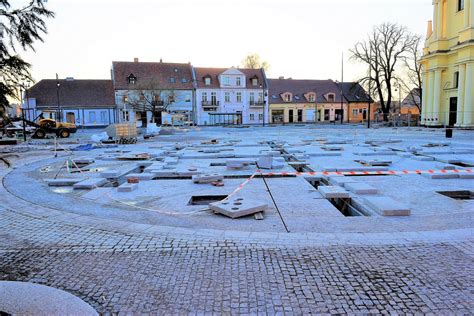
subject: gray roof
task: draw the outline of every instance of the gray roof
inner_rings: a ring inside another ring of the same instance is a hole
[[[373,102],[369,97],[368,93],[365,90],[358,82],[343,82],[342,85],[344,98],[350,103],[367,102],[370,100]],[[340,87],[340,84],[337,85]]]
[[[328,100],[324,97],[329,93],[333,93],[335,96],[335,101],[339,102],[341,98],[340,89],[334,81],[330,80],[311,80],[289,79],[268,79],[269,91],[269,103],[272,104],[291,103],[295,104],[300,103],[309,103],[306,99],[304,95],[310,92],[316,93],[316,103],[328,103]],[[292,92],[293,98],[291,102],[284,101],[281,96],[285,92]]]

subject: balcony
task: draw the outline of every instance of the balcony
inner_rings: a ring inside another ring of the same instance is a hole
[[[261,101],[250,101],[249,104],[251,108],[260,108],[264,106],[265,104],[265,102]]]
[[[217,111],[217,110],[219,106],[219,101],[202,101],[201,103],[203,110],[204,111],[208,112]]]

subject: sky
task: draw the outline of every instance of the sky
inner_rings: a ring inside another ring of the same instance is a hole
[[[270,79],[282,76],[297,79],[327,79],[340,80],[342,57],[344,53],[344,81],[355,80],[365,75],[366,67],[350,60],[350,49],[359,41],[364,40],[373,27],[384,22],[396,22],[407,27],[412,32],[424,36],[428,19],[432,19],[432,0],[427,0],[48,0],[47,7],[55,12],[56,18],[47,20],[48,34],[44,36],[44,43],[35,43],[35,52],[22,52],[22,56],[33,65],[32,73],[35,80],[54,78],[56,73],[62,78],[71,77],[78,79],[109,79],[112,61],[132,61],[135,57],[142,61],[189,62],[198,67],[225,67],[238,66],[248,53],[257,53],[271,65],[267,75]],[[11,0],[13,6],[23,4],[24,0]]]

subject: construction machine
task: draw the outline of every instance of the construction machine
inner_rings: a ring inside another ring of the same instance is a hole
[[[76,125],[72,123],[58,122],[53,119],[44,118],[40,116],[33,121],[28,120],[23,118],[19,118],[12,121],[23,121],[25,125],[31,127],[27,130],[32,134],[32,138],[36,138],[41,139],[45,138],[49,134],[54,134],[58,137],[63,138],[69,138],[71,133],[76,133],[77,129]],[[19,128],[19,126],[16,127]]]

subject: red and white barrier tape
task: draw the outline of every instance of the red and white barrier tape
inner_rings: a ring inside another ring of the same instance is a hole
[[[371,175],[398,175],[421,174],[469,174],[474,173],[473,169],[465,169],[459,170],[405,170],[395,171],[391,170],[383,171],[335,171],[331,172],[327,171],[301,172],[266,172],[266,173],[261,170],[257,170],[256,173],[261,175],[270,177],[273,176],[303,176],[334,175],[338,175],[342,176],[347,175],[351,176],[352,175],[358,176]]]

